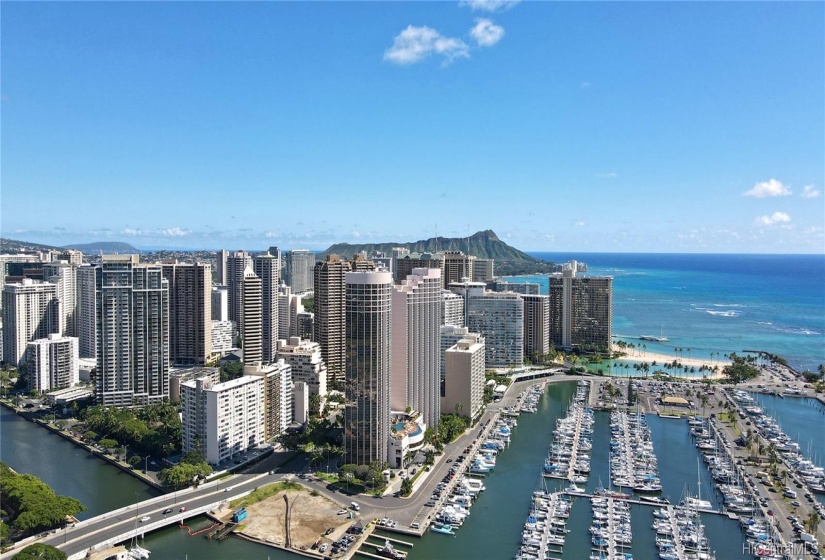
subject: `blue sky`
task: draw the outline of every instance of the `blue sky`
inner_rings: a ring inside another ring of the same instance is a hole
[[[484,2],[141,3],[2,3],[2,236],[54,244],[118,239],[139,247],[323,249],[336,241],[406,241],[491,228],[518,249],[555,251],[824,253],[825,245],[825,5],[821,2]]]

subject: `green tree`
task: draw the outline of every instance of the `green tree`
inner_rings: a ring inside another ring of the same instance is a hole
[[[207,463],[197,464],[182,463],[171,468],[162,470],[159,475],[165,486],[172,488],[179,488],[193,483],[195,477],[200,475],[205,476],[211,474],[212,470]]]
[[[413,489],[413,484],[411,478],[405,478],[401,483],[400,491],[403,496],[408,496],[412,493]]]
[[[105,449],[113,449],[117,447],[118,446],[118,442],[114,439],[106,438],[107,439],[102,439],[98,442],[101,447]]]
[[[12,560],[66,560],[67,556],[65,553],[54,547],[45,544],[37,543],[28,546],[12,557]]]
[[[734,385],[756,378],[760,371],[752,365],[756,359],[752,356],[739,356],[732,352],[729,357],[731,362],[723,368],[722,373]]]
[[[128,458],[128,464],[132,466],[134,468],[138,467],[143,461],[143,460],[140,456],[134,455]]]

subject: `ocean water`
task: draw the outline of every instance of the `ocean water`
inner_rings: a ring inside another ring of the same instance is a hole
[[[645,342],[649,350],[673,353],[674,348],[685,348],[684,356],[710,358],[711,354],[761,350],[782,356],[797,370],[814,369],[825,360],[825,255],[622,254],[610,253],[529,253],[535,257],[556,262],[575,260],[588,264],[588,275],[608,275],[614,277],[613,333],[629,341],[641,335],[664,335],[670,339],[665,343]],[[513,281],[539,283],[547,294],[548,276],[509,277]]]

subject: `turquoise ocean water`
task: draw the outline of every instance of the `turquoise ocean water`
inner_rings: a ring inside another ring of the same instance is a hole
[[[710,358],[711,353],[727,353],[745,350],[763,350],[785,357],[794,368],[812,370],[825,361],[825,255],[731,255],[673,254],[559,253],[529,253],[535,257],[556,262],[564,262],[575,259],[588,265],[588,275],[614,276],[613,333],[630,340],[641,335],[664,335],[670,339],[667,343],[646,342],[649,350],[672,353],[675,347],[690,348],[690,356]],[[541,284],[542,293],[547,293],[548,276],[510,277],[511,281],[529,281]]]

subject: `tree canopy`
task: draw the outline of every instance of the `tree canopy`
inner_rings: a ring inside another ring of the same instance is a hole
[[[182,428],[176,407],[170,403],[162,403],[138,409],[119,409],[115,407],[92,406],[83,411],[82,418],[89,430],[126,445],[143,455],[152,455],[158,457],[169,456],[179,452],[182,438]]]
[[[739,356],[734,353],[730,354],[731,363],[725,366],[722,371],[723,375],[733,384],[738,384],[756,378],[760,371],[753,365],[757,359],[750,356]]]
[[[56,495],[50,487],[33,475],[16,473],[0,460],[0,497],[3,510],[8,514],[11,527],[17,532],[23,534],[35,533],[61,526],[66,517],[87,510],[78,500],[68,497]]]
[[[66,560],[67,556],[65,553],[54,547],[45,544],[37,543],[28,546],[12,557],[12,560]]]

